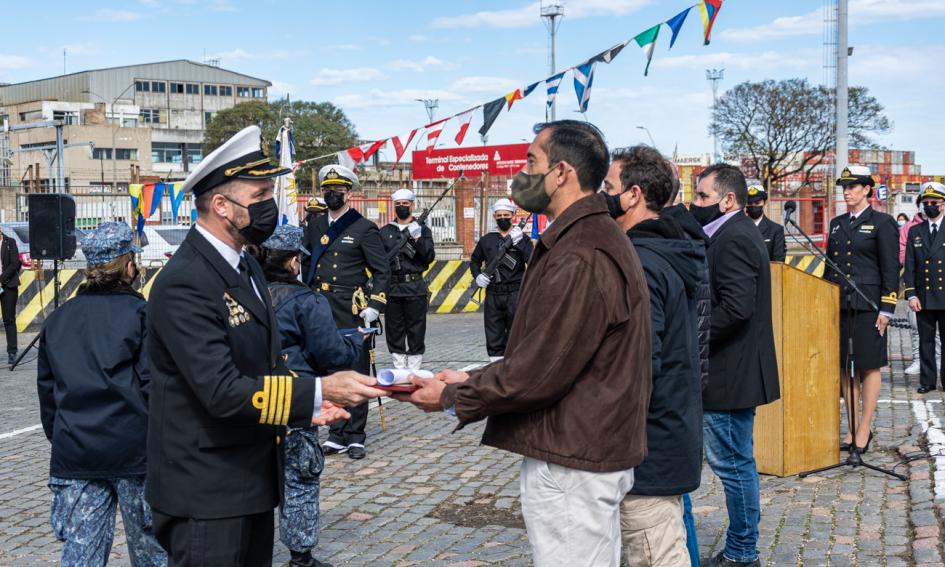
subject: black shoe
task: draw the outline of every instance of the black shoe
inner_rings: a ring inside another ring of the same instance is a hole
[[[724,557],[724,553],[720,553],[716,556],[711,558],[703,558],[700,563],[704,567],[722,567],[737,566],[760,567],[760,560],[757,559],[752,562],[744,562],[746,563],[732,561]]]
[[[921,386],[917,389],[917,393],[921,394],[925,394],[931,391],[935,391],[936,389],[933,385],[933,387],[924,386]]]
[[[322,447],[324,455],[327,456],[343,453],[348,451],[348,447],[342,447],[340,448],[326,444],[323,444]]]
[[[13,351],[15,352],[12,352],[8,353],[8,366],[12,366],[15,363],[17,355],[17,352]]]
[[[848,452],[851,447],[851,443],[841,442],[839,447],[841,452]]]
[[[351,459],[356,460],[364,459],[366,456],[366,448],[359,446],[349,446],[347,449],[348,455]]]
[[[860,454],[864,454],[868,452],[869,447],[873,438],[873,432],[871,431],[867,442],[865,446],[861,448],[857,447],[857,452]]]
[[[334,567],[331,564],[322,562],[312,557],[311,552],[299,553],[301,552],[290,551],[291,555],[291,559],[289,565],[291,567]]]

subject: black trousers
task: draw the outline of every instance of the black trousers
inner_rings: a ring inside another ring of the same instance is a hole
[[[358,406],[345,408],[351,415],[350,419],[333,423],[330,427],[328,441],[344,446],[352,444],[364,444],[366,439],[365,429],[368,415],[368,401]],[[363,374],[370,374],[370,355],[369,350],[365,348],[359,361],[354,370]]]
[[[919,339],[920,365],[920,385],[930,388],[936,388],[938,380],[936,376],[935,343],[936,333],[945,334],[945,310],[934,310],[924,309],[916,314]],[[945,364],[941,364],[942,370],[941,380],[943,389],[945,389]]]
[[[425,336],[428,300],[426,295],[410,297],[388,297],[385,312],[385,330],[388,349],[391,353],[413,355],[423,354],[425,350]]]
[[[2,319],[6,337],[7,353],[14,353],[18,350],[17,343],[16,314],[16,309],[18,297],[18,287],[9,288],[4,287],[3,292],[0,296],[0,312],[2,312]]]
[[[501,292],[495,292],[487,289],[484,307],[484,322],[487,352],[490,357],[504,355],[518,302],[519,291]]]
[[[272,567],[274,531],[274,511],[241,517],[203,520],[171,516],[153,510],[153,530],[157,540],[168,554],[168,567]]]

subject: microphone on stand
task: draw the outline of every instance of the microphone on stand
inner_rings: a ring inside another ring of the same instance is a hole
[[[786,225],[791,221],[791,217],[795,212],[797,208],[797,203],[793,200],[788,200],[783,206],[783,224]]]

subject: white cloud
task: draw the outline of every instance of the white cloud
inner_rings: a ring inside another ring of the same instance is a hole
[[[892,20],[904,21],[919,18],[932,18],[945,15],[945,3],[940,0],[849,0],[849,22],[851,26],[886,22]],[[769,23],[753,27],[729,29],[722,30],[717,36],[728,40],[746,42],[761,41],[776,38],[823,34],[824,11],[821,7],[802,15],[779,17]]]
[[[237,12],[240,10],[229,0],[214,0],[209,3],[208,8],[210,11],[217,12]]]
[[[750,53],[714,52],[690,55],[662,57],[656,56],[650,69],[669,68],[688,68],[701,70],[708,68],[723,68],[762,71],[769,69],[805,69],[809,67],[817,67],[821,65],[822,50],[814,48],[795,50],[788,53],[781,51],[770,51]]]
[[[160,0],[138,0],[138,3],[146,7],[152,8],[156,8],[160,7]]]
[[[0,69],[5,70],[29,68],[32,63],[30,59],[24,56],[14,55],[0,54]]]
[[[77,18],[82,21],[107,22],[115,22],[126,23],[140,20],[144,16],[139,12],[125,10],[99,9],[94,14]]]
[[[430,55],[418,61],[402,59],[398,59],[390,63],[390,67],[394,69],[404,69],[418,72],[422,72],[427,69],[433,67],[438,67],[442,68],[447,66],[446,62],[434,56]]]
[[[429,39],[426,35],[422,34],[413,34],[408,37],[408,41],[415,42],[425,42],[429,40]]]
[[[487,27],[508,28],[540,25],[541,2],[533,2],[520,8],[490,11],[484,11],[456,16],[448,16],[435,18],[431,25],[435,28],[466,28]],[[612,15],[622,16],[633,12],[651,3],[651,0],[571,0],[565,4],[564,9],[566,19],[578,19],[595,16]]]
[[[386,75],[377,68],[363,68],[339,69],[321,69],[316,77],[310,80],[311,84],[317,86],[333,86],[351,82],[360,82],[387,79]]]
[[[356,94],[342,95],[334,98],[333,103],[345,109],[353,109],[404,106],[415,106],[419,109],[420,103],[416,99],[437,99],[441,102],[459,101],[464,100],[461,96],[453,92],[445,90],[433,90],[411,89],[388,91],[373,89],[367,94]]]
[[[246,61],[261,61],[286,60],[294,56],[299,56],[305,53],[301,51],[277,50],[272,50],[260,52],[249,52],[237,47],[236,49],[215,54],[213,57],[221,59],[225,62]]]
[[[480,76],[473,76],[463,78],[453,82],[448,89],[451,91],[456,91],[464,93],[488,93],[500,96],[512,89],[519,86],[524,86],[518,81],[500,77]]]
[[[272,85],[268,90],[269,99],[278,98],[284,98],[286,94],[290,94],[293,92],[298,92],[294,84],[277,80],[271,80]]]

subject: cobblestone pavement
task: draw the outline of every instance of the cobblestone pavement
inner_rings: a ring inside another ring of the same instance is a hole
[[[390,401],[385,406],[387,430],[382,432],[378,411],[372,407],[368,428],[368,459],[356,463],[343,455],[329,458],[322,480],[322,529],[317,556],[339,565],[453,565],[529,565],[530,555],[517,501],[519,456],[478,446],[481,424],[451,435],[452,417],[428,415]],[[943,565],[942,518],[945,507],[945,457],[923,458],[898,466],[903,455],[922,450],[945,455],[942,391],[924,396],[916,395],[917,377],[903,376],[903,365],[912,357],[908,330],[892,329],[890,372],[885,373],[869,461],[910,475],[906,483],[863,469],[837,471],[806,479],[762,477],[761,560],[768,565]],[[46,565],[55,564],[59,547],[48,524],[50,494],[46,486],[48,445],[39,428],[33,360],[14,372],[0,370],[4,409],[0,414],[0,565]],[[430,316],[426,368],[459,367],[486,360],[481,315]],[[710,555],[722,546],[727,522],[722,487],[706,466],[702,486],[693,496],[702,556]],[[112,552],[112,565],[128,565],[127,550],[120,528]],[[289,560],[286,550],[276,542],[276,566]],[[389,359],[382,345],[379,358],[382,367]]]

